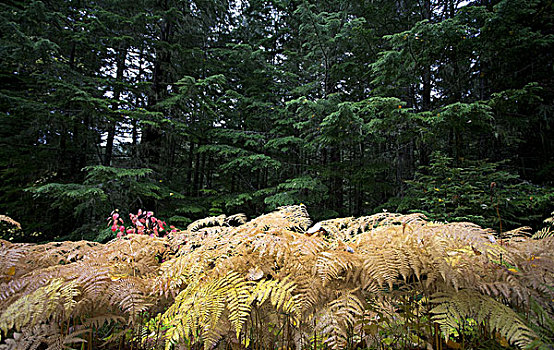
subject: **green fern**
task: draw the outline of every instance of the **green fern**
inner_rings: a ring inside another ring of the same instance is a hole
[[[529,345],[537,336],[517,314],[510,308],[492,298],[471,290],[460,290],[462,291],[449,293],[437,293],[432,298],[431,303],[438,304],[430,311],[433,314],[432,319],[440,325],[442,332],[447,338],[450,333],[450,329],[459,329],[461,321],[469,319],[473,319],[478,323],[488,327],[488,332],[492,334],[497,332],[508,340],[508,342],[519,347],[524,347]]]

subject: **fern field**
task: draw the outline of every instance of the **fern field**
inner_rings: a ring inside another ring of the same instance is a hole
[[[382,213],[370,216],[342,218],[313,223],[304,205],[283,207],[276,211],[248,221],[244,215],[210,217],[192,223],[187,229],[163,238],[128,235],[103,244],[88,242],[56,242],[40,245],[0,242],[0,311],[1,349],[213,349],[445,349],[508,348],[551,349],[554,335],[554,237],[545,230],[535,237],[524,229],[503,233],[502,241],[494,232],[469,223],[432,223],[420,214],[405,215]]]

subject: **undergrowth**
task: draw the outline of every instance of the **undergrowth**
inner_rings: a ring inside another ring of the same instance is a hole
[[[129,234],[104,244],[89,242],[56,242],[38,245],[0,241],[0,324],[2,349],[70,348],[81,349],[109,348],[114,349],[240,349],[375,349],[518,348],[551,349],[554,335],[554,273],[554,237],[545,231],[535,236],[525,229],[502,233],[503,241],[496,238],[494,232],[469,223],[430,222],[421,214],[406,215],[383,213],[370,216],[333,219],[313,224],[304,205],[286,207],[248,221],[244,215],[210,217],[192,223],[186,230],[174,232],[163,238]]]

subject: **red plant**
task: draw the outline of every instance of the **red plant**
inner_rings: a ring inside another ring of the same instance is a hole
[[[164,236],[167,232],[167,223],[155,217],[153,211],[144,211],[140,208],[136,214],[129,213],[132,226],[124,227],[124,222],[116,209],[110,214],[111,216],[107,219],[111,227],[111,231],[114,232],[118,231],[117,235],[118,239],[126,234],[145,234],[154,237]],[[177,232],[175,226],[169,226],[171,233]]]

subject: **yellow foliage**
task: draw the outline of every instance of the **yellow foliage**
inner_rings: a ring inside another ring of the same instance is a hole
[[[445,335],[458,326],[457,319],[473,318],[510,343],[523,348],[537,338],[526,321],[518,317],[513,308],[527,307],[532,299],[545,306],[554,298],[551,288],[554,283],[554,237],[532,239],[518,231],[512,232],[508,243],[496,241],[492,232],[469,223],[448,223],[428,222],[422,214],[407,215],[384,213],[356,218],[338,218],[313,224],[304,205],[286,207],[248,221],[243,214],[203,219],[192,224],[187,229],[165,238],[131,235],[103,244],[87,242],[58,242],[43,245],[0,243],[0,331],[15,335],[11,342],[34,344],[51,332],[63,332],[65,341],[77,341],[80,330],[94,332],[106,324],[117,324],[122,333],[129,329],[145,348],[167,348],[196,344],[208,349],[223,343],[261,348],[326,346],[337,350],[357,341],[373,345],[390,342],[387,333],[406,332],[406,318],[428,319],[431,314]],[[434,333],[431,325],[404,335],[409,343],[434,342]]]

